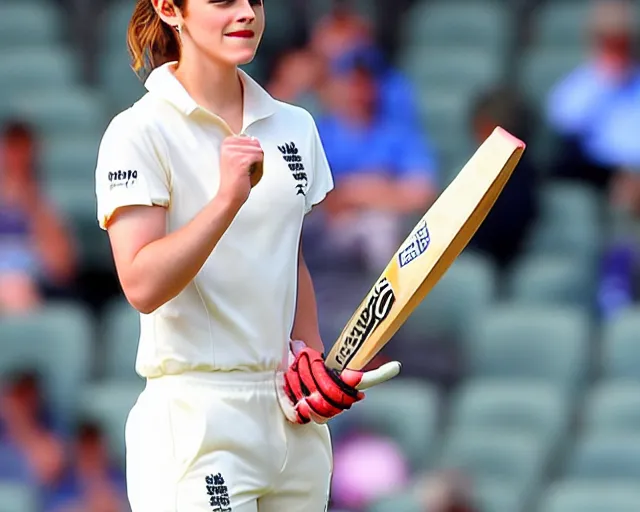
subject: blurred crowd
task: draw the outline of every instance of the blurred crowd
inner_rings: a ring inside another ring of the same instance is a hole
[[[317,280],[321,313],[339,324],[359,300],[413,226],[450,181],[452,163],[440,154],[435,135],[419,114],[430,97],[422,98],[411,78],[394,63],[394,42],[388,27],[360,15],[348,2],[336,2],[336,7],[320,19],[298,45],[280,49],[262,83],[275,98],[303,106],[314,115],[334,175],[335,191],[310,215],[304,235],[308,263]],[[608,318],[638,300],[636,219],[640,212],[640,62],[638,58],[638,24],[633,14],[634,4],[618,0],[595,1],[582,28],[586,42],[583,62],[556,81],[548,91],[541,106],[535,105],[509,79],[475,90],[465,114],[467,132],[459,134],[461,146],[467,137],[475,148],[499,125],[527,142],[527,152],[491,213],[468,247],[487,258],[505,275],[526,249],[541,214],[539,189],[550,180],[584,184],[604,197],[614,217],[607,228],[605,248],[597,260],[596,315]],[[81,266],[82,238],[76,234],[44,189],[41,176],[39,128],[20,118],[5,119],[0,134],[0,315],[28,316],[50,300],[80,300],[98,314],[108,301],[120,295],[113,271],[98,273]],[[42,381],[30,367],[3,376],[0,410],[0,480],[28,481],[43,490],[43,512],[119,512],[127,510],[122,468],[111,456],[100,424],[84,418],[69,432],[59,433],[50,419],[49,405],[43,400]],[[382,496],[405,489],[429,512],[482,512],[473,499],[473,482],[466,474],[449,471],[415,472],[402,449],[392,438],[347,421],[337,424],[333,505],[338,510],[361,512]],[[464,370],[446,341],[425,343],[424,365],[415,361],[415,344],[398,340],[389,351],[407,364],[409,375],[432,381],[446,391],[462,378]],[[407,9],[417,2],[406,1],[387,11]]]

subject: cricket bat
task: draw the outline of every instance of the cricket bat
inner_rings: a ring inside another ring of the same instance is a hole
[[[481,145],[452,182],[442,193],[414,228],[395,254],[377,281],[348,322],[326,358],[326,363],[329,368],[340,371],[346,368],[360,370],[365,367],[386,344],[445,273],[469,242],[495,203],[518,163],[525,148],[525,143],[498,126]]]

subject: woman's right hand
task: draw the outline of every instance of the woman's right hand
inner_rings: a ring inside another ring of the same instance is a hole
[[[245,136],[230,136],[223,141],[221,149],[220,172],[220,183],[218,195],[227,199],[240,206],[246,201],[252,188],[251,177],[251,171],[261,167],[263,163],[264,153],[257,139]]]

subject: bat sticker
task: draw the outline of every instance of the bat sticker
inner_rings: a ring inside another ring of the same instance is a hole
[[[360,312],[355,323],[347,333],[345,338],[336,356],[336,360],[344,369],[377,326],[388,316],[396,300],[395,294],[387,278],[383,277],[374,287],[365,306]]]
[[[423,220],[419,225],[415,233],[407,243],[406,246],[401,249],[398,254],[399,264],[401,268],[412,262],[426,251],[430,243],[430,234],[427,225],[426,220]]]

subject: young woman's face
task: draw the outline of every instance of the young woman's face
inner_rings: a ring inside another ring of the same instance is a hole
[[[213,59],[231,65],[242,65],[250,62],[254,57],[264,32],[265,22],[263,0],[188,0],[182,28],[184,46],[192,45],[201,52]]]

